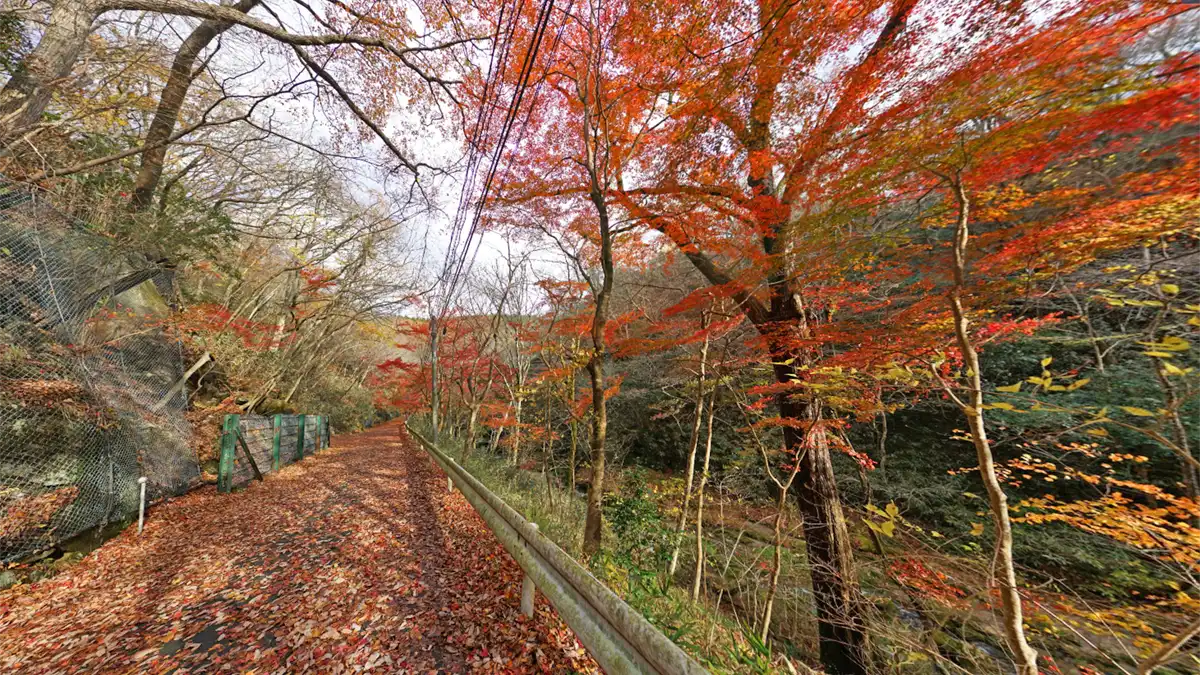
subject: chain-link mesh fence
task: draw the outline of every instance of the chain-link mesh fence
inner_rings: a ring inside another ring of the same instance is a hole
[[[18,560],[89,529],[119,520],[137,511],[138,476],[147,476],[150,499],[185,491],[201,478],[196,456],[188,445],[189,427],[185,418],[186,388],[179,386],[183,371],[182,346],[163,329],[169,313],[170,269],[117,249],[111,240],[91,232],[51,206],[42,195],[0,179],[0,561]]]
[[[330,430],[326,417],[310,415],[288,415],[280,414],[271,417],[232,415],[226,416],[221,441],[221,455],[218,468],[218,490],[227,491],[245,485],[254,479],[300,460],[329,445],[330,441]]]

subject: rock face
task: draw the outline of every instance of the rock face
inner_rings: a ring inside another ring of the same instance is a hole
[[[137,508],[139,476],[148,476],[151,496],[181,492],[200,477],[196,460],[189,448],[183,396],[152,410],[183,373],[181,346],[161,329],[171,309],[154,281],[168,273],[133,255],[115,252],[109,240],[88,233],[40,202],[8,199],[13,187],[0,184],[0,561],[12,561],[52,546],[85,530],[118,521]]]
[[[121,293],[103,304],[102,310],[93,315],[85,327],[83,336],[86,343],[93,344],[100,344],[128,338],[143,330],[149,325],[154,326],[170,316],[170,307],[151,278]],[[124,275],[131,274],[131,270],[126,268],[119,273]]]

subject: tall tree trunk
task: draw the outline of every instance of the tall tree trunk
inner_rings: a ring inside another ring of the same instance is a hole
[[[488,452],[489,455],[494,455],[499,445],[499,440],[505,429],[505,425],[502,425],[498,427],[492,432]]]
[[[870,664],[869,644],[854,566],[853,550],[841,506],[827,440],[822,437],[807,445],[800,428],[819,418],[819,402],[796,401],[781,393],[776,400],[783,427],[785,445],[792,456],[801,457],[796,494],[802,519],[816,608],[822,665],[830,675],[867,675]],[[803,362],[804,356],[789,339],[782,327],[804,330],[805,316],[788,286],[787,275],[773,274],[768,277],[771,299],[769,309],[747,289],[737,289],[735,280],[717,268],[710,257],[695,249],[691,240],[663,227],[664,234],[671,236],[697,270],[714,286],[734,287],[733,297],[742,311],[768,342],[776,382],[791,387],[802,381],[794,364]],[[637,204],[624,199],[624,203],[637,213]],[[767,252],[775,253],[772,237]]]
[[[471,406],[468,420],[467,435],[466,441],[464,447],[464,460],[470,457],[474,450],[477,436],[477,426],[480,404],[476,403]]]
[[[614,281],[613,242],[605,191],[602,187],[591,123],[592,106],[598,103],[586,94],[582,97],[585,105],[585,122],[583,126],[583,136],[589,180],[589,198],[596,210],[599,230],[601,277],[598,286],[593,288],[595,308],[591,329],[592,351],[588,364],[588,371],[591,382],[593,411],[591,449],[592,477],[588,491],[583,547],[584,554],[591,555],[599,551],[602,535],[602,508],[606,455],[607,408],[605,397],[605,380],[603,364],[606,354],[605,334],[608,318],[608,307]],[[597,98],[600,87],[597,81]]]
[[[605,470],[605,447],[607,423],[606,401],[604,399],[604,375],[602,357],[595,354],[587,366],[591,383],[593,417],[591,426],[592,432],[590,442],[592,476],[588,487],[583,549],[586,555],[592,555],[599,550],[602,534],[602,505]]]
[[[230,23],[208,19],[201,22],[185,39],[176,53],[168,79],[160,95],[158,106],[143,143],[147,149],[142,154],[141,164],[131,198],[131,207],[137,211],[142,211],[152,206],[154,194],[161,179],[169,141],[178,121],[180,111],[194,77],[195,62],[206,47],[218,36],[231,27]],[[260,0],[241,0],[231,8],[245,14],[259,4]]]
[[[696,558],[693,573],[693,586],[691,590],[691,598],[693,603],[698,602],[703,578],[705,558],[704,554],[703,521],[703,514],[705,491],[709,473],[717,391],[715,386],[708,402],[709,411],[708,415],[704,457],[697,490],[696,539]]]
[[[573,366],[570,371],[570,395],[569,418],[570,439],[568,465],[569,497],[575,498],[576,482],[577,447],[578,441],[577,422],[575,418],[575,404],[577,395],[576,386],[576,371]]]
[[[87,0],[56,0],[53,5],[46,30],[38,44],[18,67],[0,92],[0,137],[6,145],[39,121],[50,101],[57,82],[69,76],[85,47],[96,16],[96,11]]]
[[[521,440],[522,428],[523,399],[519,397],[516,399],[515,412],[514,437],[512,446],[511,459],[513,466],[517,466],[519,462],[519,456]]]
[[[553,453],[551,411],[551,396],[548,388],[545,398],[544,407],[545,436],[543,442],[543,457],[542,468],[546,483],[547,493],[551,509],[554,510],[554,492],[552,482],[553,466]]]
[[[431,439],[434,445],[438,445],[439,437],[439,412],[440,400],[438,375],[439,371],[438,342],[438,321],[436,316],[430,316],[430,367],[431,387],[430,391],[431,411]]]
[[[962,301],[966,281],[967,247],[969,236],[969,201],[961,181],[955,178],[952,185],[958,209],[954,247],[954,284],[949,294],[956,338],[962,354],[970,389],[967,401],[961,403],[976,451],[980,474],[987,492],[996,530],[993,580],[999,587],[1002,608],[1003,632],[1014,659],[1018,675],[1037,675],[1037,653],[1029,645],[1024,634],[1023,613],[1015,572],[1012,547],[1013,537],[1006,495],[997,476],[992,452],[985,428],[980,362],[969,333],[969,324]]]
[[[668,570],[668,577],[674,577],[677,567],[680,550],[689,510],[695,471],[695,460],[698,447],[700,430],[702,422],[704,402],[704,389],[709,341],[708,335],[706,335],[700,350],[696,383],[697,389],[694,408],[694,416],[686,464],[685,490],[679,516],[677,521],[673,548]],[[701,323],[701,330],[706,329],[706,314],[702,314]]]
[[[818,425],[820,421],[819,404],[797,401],[781,396],[777,402],[782,419],[798,423],[784,426],[784,440],[788,455],[800,458],[796,496],[801,516],[817,614],[821,662],[831,675],[867,675],[869,671],[869,647],[850,538],[841,506],[828,440]],[[794,366],[778,363],[774,366],[777,383],[794,383],[797,377]],[[810,429],[806,437],[803,426]]]

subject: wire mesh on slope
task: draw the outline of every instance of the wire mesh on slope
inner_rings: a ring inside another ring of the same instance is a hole
[[[123,518],[137,510],[139,476],[147,476],[150,499],[181,492],[200,479],[198,463],[188,444],[189,427],[184,416],[186,390],[174,387],[183,373],[182,347],[161,328],[169,310],[162,293],[170,288],[170,269],[118,250],[112,241],[89,231],[48,204],[41,194],[0,179],[0,561],[17,560],[85,531]]]

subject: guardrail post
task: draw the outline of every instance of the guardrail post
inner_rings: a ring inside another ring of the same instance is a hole
[[[532,578],[526,572],[523,577],[522,585],[521,606],[521,612],[527,617],[532,618],[534,615],[536,588]],[[537,523],[531,523],[531,528],[536,532],[538,528]]]
[[[533,612],[535,594],[539,590],[555,608],[560,616],[572,629],[606,673],[613,675],[707,675],[707,671],[618,596],[600,582],[584,567],[538,531],[536,527],[422,435],[409,429],[412,435],[443,470],[454,478],[456,487],[483,520],[499,542],[527,574],[531,583],[523,582],[522,611]]]
[[[139,497],[138,533],[139,535],[143,532],[144,526],[144,521],[146,497],[146,487],[148,478],[144,476],[138,478],[140,496]]]
[[[232,476],[236,447],[236,436],[241,417],[236,414],[227,414],[224,419],[221,437],[218,467],[218,491],[228,493],[232,488]]]
[[[280,468],[280,456],[281,444],[282,422],[282,415],[278,414],[273,416],[272,470],[277,472]]]
[[[297,442],[295,460],[301,460],[304,456],[305,441],[306,421],[306,414],[301,414],[297,416],[298,421],[297,438]]]

